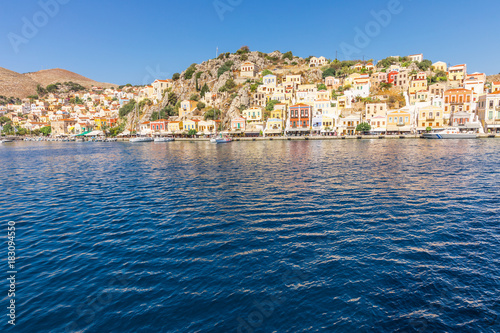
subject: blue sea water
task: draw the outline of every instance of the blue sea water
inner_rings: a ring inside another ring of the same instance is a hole
[[[188,142],[132,144],[126,143],[19,143],[0,145],[0,214],[4,240],[7,235],[7,221],[16,221],[16,327],[8,324],[7,242],[3,242],[1,301],[2,331],[35,332],[500,332],[500,166],[499,141],[493,140],[362,140],[235,142],[225,145]]]

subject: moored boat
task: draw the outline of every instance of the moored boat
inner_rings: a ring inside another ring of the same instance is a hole
[[[171,142],[176,140],[172,137],[158,137],[154,139],[154,142]]]
[[[215,137],[211,138],[210,142],[213,143],[217,144],[226,143],[232,142],[232,139],[229,137],[225,137],[219,136],[221,137]]]
[[[145,136],[136,136],[138,137],[131,138],[130,137],[129,142],[136,143],[148,142],[152,142],[153,140],[153,138]]]
[[[454,127],[450,127],[450,128],[443,129],[443,130],[430,133],[424,133],[422,136],[427,139],[473,139],[477,138],[477,134],[476,133],[472,131],[466,132],[461,132],[458,128]]]

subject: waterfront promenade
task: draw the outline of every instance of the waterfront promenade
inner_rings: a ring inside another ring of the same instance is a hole
[[[354,135],[350,136],[289,136],[267,137],[237,137],[233,138],[233,141],[261,141],[284,140],[296,141],[317,140],[361,140],[386,139],[390,140],[401,139],[401,140],[408,139],[424,139],[421,135]],[[175,138],[175,141],[209,141],[211,138]],[[500,134],[491,134],[486,133],[482,134],[478,134],[478,139],[500,138]],[[1,138],[20,141],[25,140],[25,137],[7,136]],[[116,138],[120,142],[129,141],[129,138]],[[60,140],[42,140],[45,141],[62,141]]]

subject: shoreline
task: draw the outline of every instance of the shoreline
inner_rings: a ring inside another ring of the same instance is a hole
[[[419,135],[361,135],[357,136],[302,136],[292,137],[288,136],[266,137],[234,137],[232,141],[297,141],[320,140],[378,140],[382,139],[391,140],[398,139],[402,140],[409,139],[425,139]],[[210,141],[210,138],[175,138],[175,141]],[[500,138],[500,134],[478,134],[477,139]],[[16,137],[6,136],[4,137],[0,137],[0,139],[8,139],[16,141],[24,141],[24,139],[30,137]],[[51,140],[36,141],[36,140],[26,142],[73,142],[75,141],[59,140],[52,138]],[[130,138],[117,138],[116,142],[128,142]],[[84,142],[92,142],[90,140]]]

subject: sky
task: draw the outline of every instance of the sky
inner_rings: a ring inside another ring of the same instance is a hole
[[[452,65],[467,63],[469,72],[484,72],[489,75],[500,73],[500,45],[496,36],[500,3],[496,0],[468,1],[393,0],[373,1],[364,0],[350,1],[322,0],[313,1],[281,0],[145,0],[141,1],[123,0],[28,0],[16,1],[0,0],[0,66],[21,73],[53,68],[63,68],[101,82],[143,84],[159,79],[170,78],[174,73],[184,71],[191,63],[199,63],[216,56],[216,52],[234,52],[245,44],[253,51],[271,52],[277,50],[304,57],[312,55],[341,60],[364,59],[379,60],[389,56],[423,53],[426,60],[443,61]]]

